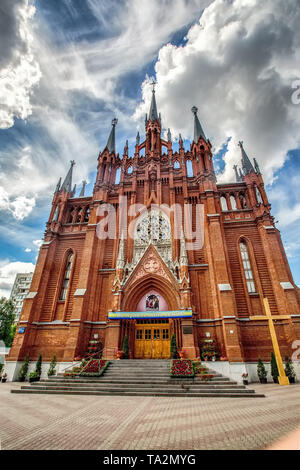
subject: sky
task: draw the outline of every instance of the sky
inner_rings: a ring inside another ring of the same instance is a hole
[[[9,296],[16,272],[33,272],[49,213],[53,192],[60,176],[65,177],[71,160],[75,159],[74,182],[80,187],[82,180],[88,180],[87,193],[91,195],[99,151],[105,146],[113,118],[118,117],[117,150],[121,155],[127,138],[132,155],[137,131],[144,135],[144,115],[149,109],[151,90],[149,83],[155,78],[157,102],[164,129],[170,128],[175,147],[180,132],[187,149],[193,136],[193,118],[190,107],[197,105],[202,126],[213,145],[215,170],[220,183],[234,181],[233,165],[240,162],[239,140],[243,141],[249,157],[258,159],[276,223],[281,233],[295,281],[300,286],[300,132],[300,0],[152,0],[4,0],[0,0],[0,295]]]

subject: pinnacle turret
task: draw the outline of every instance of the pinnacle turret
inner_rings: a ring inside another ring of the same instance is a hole
[[[252,170],[254,173],[254,168],[249,158],[244,149],[242,140],[241,142],[240,140],[239,145],[241,149],[242,158],[241,163],[242,161],[242,166],[244,173],[245,174],[249,174]]]
[[[112,121],[112,128],[107,142],[106,146],[110,154],[111,153],[115,153],[116,149],[115,140],[115,128],[118,122],[118,121],[115,117]]]
[[[194,107],[190,110],[193,112],[194,116],[194,142],[197,144],[199,140],[200,136],[201,137],[205,140],[206,140],[206,137],[201,125],[199,119],[197,115],[198,109],[196,106],[192,106]]]
[[[73,192],[72,191],[72,180],[73,166],[75,165],[75,161],[73,160],[69,163],[71,164],[70,168],[62,185],[60,191],[64,190],[65,191],[69,193]]]

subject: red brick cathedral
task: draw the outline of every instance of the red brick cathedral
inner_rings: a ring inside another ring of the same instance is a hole
[[[170,337],[175,334],[178,347],[184,348],[186,357],[197,358],[205,348],[228,364],[256,364],[258,357],[269,361],[272,344],[267,320],[254,318],[264,315],[263,299],[268,298],[282,355],[291,355],[293,342],[300,337],[300,301],[299,290],[293,280],[279,232],[275,227],[259,166],[255,159],[252,165],[240,141],[242,169],[235,168],[236,182],[218,185],[213,164],[212,145],[203,130],[194,107],[194,139],[189,149],[185,149],[180,135],[178,151],[173,151],[170,129],[166,140],[162,138],[161,120],[153,90],[150,110],[145,122],[145,140],[137,135],[134,156],[129,156],[127,141],[122,158],[116,152],[115,137],[117,120],[113,120],[111,132],[104,150],[99,154],[96,179],[92,196],[85,196],[85,181],[79,196],[75,196],[76,188],[72,188],[73,161],[64,182],[59,181],[53,198],[52,206],[29,294],[25,300],[15,339],[8,360],[8,367],[14,377],[26,354],[34,362],[41,352],[44,361],[50,361],[55,353],[61,367],[65,367],[77,357],[86,354],[90,340],[96,340],[103,346],[103,358],[112,359],[123,346],[124,336],[128,337],[130,358],[170,358]],[[171,207],[182,209],[182,216],[177,217]],[[100,229],[106,224],[107,230],[104,235]]]

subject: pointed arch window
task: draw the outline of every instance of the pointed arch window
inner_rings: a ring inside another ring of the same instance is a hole
[[[133,173],[133,167],[134,166],[130,165],[127,171],[127,174],[130,175]]]
[[[263,202],[262,198],[261,193],[257,186],[255,186],[256,197],[258,205],[259,204],[263,204]]]
[[[256,291],[252,268],[247,245],[245,241],[241,241],[240,244],[240,249],[243,267],[247,286],[248,292],[249,293],[255,293]]]
[[[180,169],[180,164],[177,159],[174,164],[174,169]]]
[[[115,180],[115,184],[118,185],[120,182],[121,172],[121,168],[119,167],[116,172]]]
[[[72,268],[74,258],[74,254],[75,253],[71,252],[68,257],[64,274],[59,300],[63,301],[67,299],[66,298],[70,281]]]
[[[222,211],[226,211],[228,210],[227,201],[225,196],[222,196],[220,199]]]
[[[232,210],[237,210],[237,206],[235,197],[232,195],[231,194],[230,199]]]
[[[194,176],[193,171],[193,167],[192,162],[191,160],[187,160],[186,163],[187,175],[188,177],[192,177]]]

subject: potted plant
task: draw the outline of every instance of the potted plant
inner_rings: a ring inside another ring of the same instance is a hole
[[[258,376],[260,381],[260,383],[267,383],[267,372],[263,362],[261,358],[258,358],[257,371]]]
[[[36,370],[34,371],[33,372],[29,374],[29,381],[30,383],[35,382],[40,380],[40,378],[37,374]]]
[[[295,378],[296,376],[294,368],[291,360],[290,360],[288,356],[286,356],[285,359],[285,372],[287,377],[288,377],[290,384],[295,383]]]
[[[117,360],[120,360],[123,356],[124,352],[121,350],[117,350],[116,353]]]
[[[248,373],[244,373],[242,374],[243,382],[244,385],[248,385]]]
[[[29,364],[29,356],[26,356],[26,357],[22,366],[19,372],[18,379],[20,382],[24,382],[26,378],[28,370]]]
[[[56,374],[55,365],[56,367],[56,355],[54,355],[51,361],[49,369],[47,374],[49,378],[51,376],[52,376]]]
[[[272,350],[271,355],[271,374],[273,378],[274,383],[278,383],[278,379],[279,373],[277,364],[274,352]]]
[[[183,349],[180,349],[177,351],[179,356],[182,361],[186,352],[185,349],[181,348]]]
[[[36,363],[36,365],[35,369],[31,374],[30,372],[29,378],[29,382],[32,382],[39,381],[41,376],[42,368],[42,355],[40,354]]]

